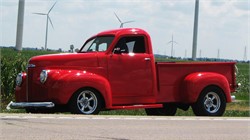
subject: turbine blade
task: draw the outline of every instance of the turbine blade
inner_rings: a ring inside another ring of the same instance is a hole
[[[114,13],[116,17],[119,21],[121,24],[122,22],[115,12]]]
[[[33,13],[32,14],[42,15],[46,15],[48,14],[42,13]]]
[[[127,23],[136,22],[134,21],[127,21],[122,23],[125,23],[123,24]]]
[[[166,44],[172,43],[172,41],[170,41]]]
[[[48,15],[54,7],[57,2],[57,0],[48,12]]]
[[[48,15],[48,18],[53,29],[54,29],[52,21]]]

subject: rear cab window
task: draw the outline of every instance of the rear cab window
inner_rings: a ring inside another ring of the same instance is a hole
[[[117,48],[119,48],[122,54],[123,53],[146,53],[146,49],[145,40],[143,36],[134,36],[130,37],[123,37],[120,39],[119,40],[116,45],[114,49]]]

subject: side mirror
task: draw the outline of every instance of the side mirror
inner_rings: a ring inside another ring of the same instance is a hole
[[[121,54],[121,49],[119,48],[114,48],[113,53],[116,54]]]

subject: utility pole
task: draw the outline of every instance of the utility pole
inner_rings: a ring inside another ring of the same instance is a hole
[[[16,50],[18,51],[22,51],[22,47],[23,31],[24,15],[25,4],[25,0],[19,0],[18,13],[17,25],[16,40]]]
[[[195,12],[194,21],[193,36],[193,42],[192,55],[192,59],[195,60],[196,60],[197,45],[197,41],[198,29],[198,22],[199,8],[199,0],[196,0],[195,3]]]

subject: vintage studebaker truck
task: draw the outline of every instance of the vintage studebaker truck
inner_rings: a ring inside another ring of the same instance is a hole
[[[235,97],[230,95],[237,87],[235,62],[229,62],[225,63],[219,62],[184,62],[156,62],[153,54],[151,40],[149,35],[146,31],[136,28],[124,28],[101,32],[87,40],[78,53],[46,55],[32,57],[29,61],[26,72],[23,72],[17,75],[15,93],[15,102],[11,102],[8,107],[13,108],[24,108],[29,112],[34,112],[50,108],[54,109],[60,107],[73,113],[82,114],[97,114],[103,110],[126,109],[132,109],[145,108],[147,115],[175,115],[177,108],[186,110],[191,106],[195,115],[202,116],[222,116],[226,107],[226,103],[232,102]]]

